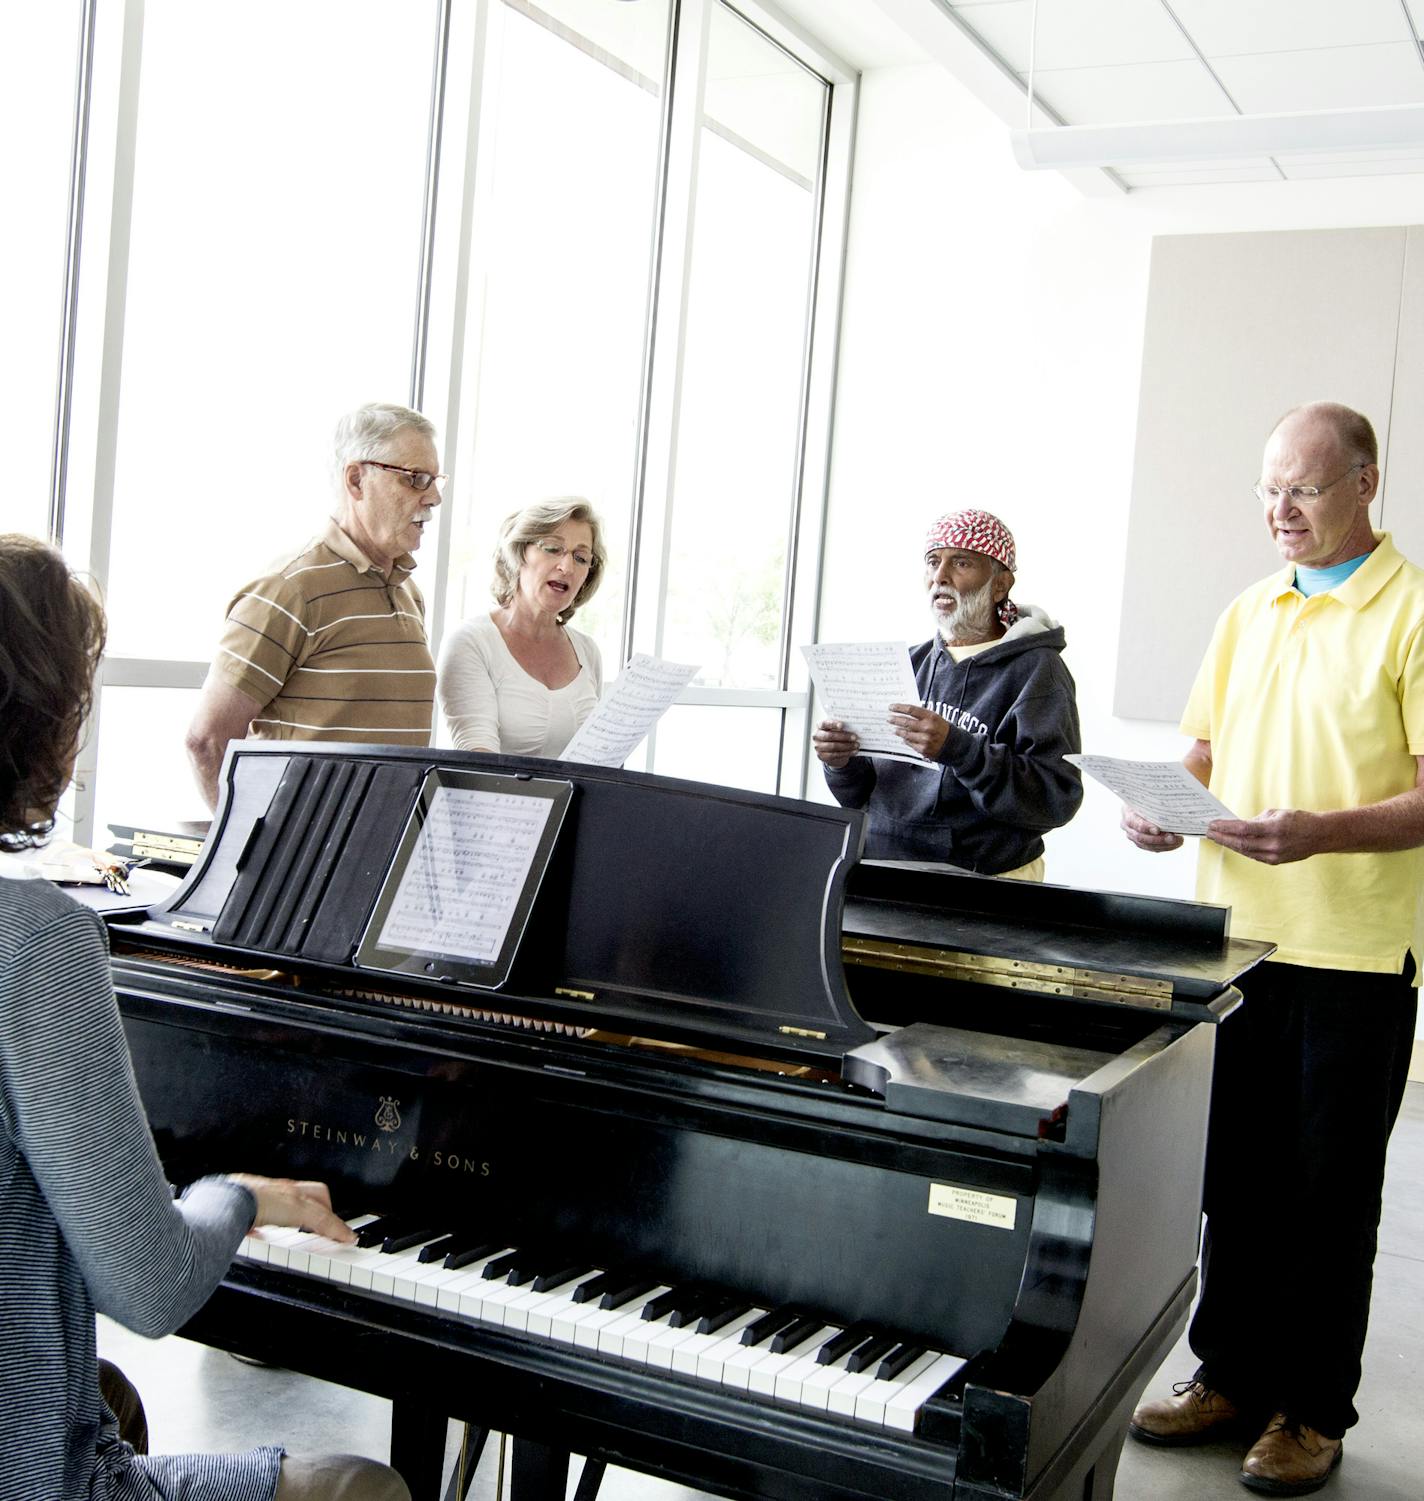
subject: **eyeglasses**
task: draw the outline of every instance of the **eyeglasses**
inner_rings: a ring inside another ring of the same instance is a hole
[[[424,493],[434,484],[438,493],[443,491],[443,485],[447,478],[445,474],[435,474],[425,471],[373,460],[366,460],[358,462],[402,474],[407,484],[417,492]]]
[[[1275,486],[1258,483],[1251,488],[1259,501],[1268,502],[1274,506],[1284,496],[1294,505],[1311,505],[1324,493],[1345,479],[1352,473],[1368,466],[1357,462],[1334,480],[1322,486]]]
[[[582,568],[591,568],[595,561],[593,554],[580,546],[571,550],[561,542],[555,539],[540,539],[531,544],[537,547],[550,558],[561,558],[567,555],[571,557],[575,565]]]

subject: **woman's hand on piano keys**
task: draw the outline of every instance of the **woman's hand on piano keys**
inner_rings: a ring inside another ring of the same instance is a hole
[[[267,1225],[297,1228],[342,1244],[353,1244],[357,1236],[332,1210],[330,1194],[326,1185],[318,1182],[268,1178],[249,1174],[236,1173],[227,1175],[231,1180],[249,1189],[256,1201],[257,1209],[252,1229]]]

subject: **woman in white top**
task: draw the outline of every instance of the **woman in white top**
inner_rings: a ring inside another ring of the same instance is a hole
[[[496,549],[493,592],[498,608],[459,625],[448,637],[441,654],[437,679],[439,698],[456,748],[556,759],[596,704],[602,689],[601,657],[592,639],[566,625],[576,609],[593,597],[607,561],[597,516],[587,502],[573,497],[533,503],[505,519]]]

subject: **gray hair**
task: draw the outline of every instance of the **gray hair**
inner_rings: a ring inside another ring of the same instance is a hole
[[[589,502],[581,497],[563,496],[532,503],[509,515],[501,526],[494,554],[493,596],[499,605],[507,606],[514,597],[527,546],[549,536],[555,528],[570,520],[586,523],[591,529],[593,561],[585,581],[570,605],[558,614],[559,623],[566,623],[579,607],[591,599],[599,586],[607,561],[599,519]]]
[[[398,433],[406,429],[414,429],[434,441],[438,433],[434,424],[420,412],[398,404],[372,401],[341,417],[336,427],[333,444],[335,477],[338,489],[342,487],[345,468],[350,463],[380,458],[387,450],[387,446]]]

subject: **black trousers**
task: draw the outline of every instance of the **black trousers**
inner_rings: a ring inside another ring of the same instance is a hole
[[[1387,1144],[1403,1098],[1414,1034],[1417,998],[1410,959],[1404,975],[1381,975],[1266,963],[1239,982],[1246,1003],[1220,1027],[1213,1086],[1204,1193],[1203,1293],[1189,1333],[1200,1363],[1199,1378],[1265,1422],[1278,1411],[1336,1438],[1359,1419],[1352,1400],[1359,1384],[1368,1317]]]

